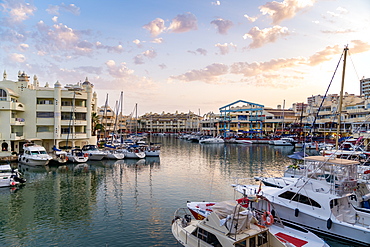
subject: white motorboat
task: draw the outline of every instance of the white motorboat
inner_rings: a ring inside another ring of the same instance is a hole
[[[357,167],[359,162],[345,159],[330,158],[321,156],[310,156],[305,158],[307,175],[297,178],[290,178],[286,185],[281,188],[266,186],[259,188],[254,185],[234,185],[235,189],[241,193],[246,194],[262,194],[273,204],[283,220],[301,225],[315,231],[343,240],[362,245],[368,245],[370,242],[370,214],[361,210],[357,210],[352,205],[350,201],[350,197],[357,188]]]
[[[1,165],[0,166],[0,187],[9,187],[14,186],[25,183],[26,181],[26,179],[22,178],[21,173],[16,169],[13,170],[9,164],[3,164]]]
[[[159,157],[160,155],[160,149],[161,149],[159,145],[146,145],[144,148],[145,152],[144,150],[145,154],[145,157]]]
[[[244,139],[235,139],[235,141],[234,142],[238,144],[253,144],[253,141]]]
[[[224,144],[225,140],[224,142],[224,139],[218,136],[216,137],[201,139],[199,141],[200,144]]]
[[[82,149],[82,151],[83,153],[88,155],[88,159],[91,160],[102,160],[105,156],[106,158],[106,153],[98,149],[96,145],[89,144],[91,145],[84,145]]]
[[[68,162],[75,163],[84,163],[88,161],[89,157],[87,153],[85,154],[83,153],[81,149],[77,148],[73,148],[75,149],[71,149],[68,153],[67,151]]]
[[[18,160],[21,163],[31,166],[41,166],[46,165],[52,160],[52,156],[49,155],[44,147],[33,143],[25,143],[23,146],[23,153],[19,155]]]
[[[141,147],[137,145],[131,145],[125,148],[122,148],[120,151],[125,154],[124,155],[125,159],[142,159],[146,157],[146,155],[145,153]]]
[[[288,246],[278,240],[269,230],[269,228],[262,226],[250,211],[233,201],[216,203],[212,208],[212,212],[207,217],[202,220],[194,219],[191,214],[188,208],[181,208],[176,211],[172,223],[172,233],[179,243],[186,247],[207,247],[211,246],[234,247],[252,247],[256,246],[267,247],[284,247]]]
[[[120,160],[124,159],[124,155],[125,156],[123,152],[120,151],[122,150],[108,149],[104,150],[105,154],[106,152],[106,157],[104,158],[109,159],[116,160]]]
[[[295,142],[293,138],[280,138],[282,139],[274,140],[273,140],[268,143],[276,146],[294,146],[295,144]]]
[[[272,204],[264,196],[253,196],[251,197],[245,196],[235,201],[243,207],[249,210],[252,214],[264,227],[268,227],[271,233],[275,235],[282,243],[288,246],[315,247],[321,247],[328,246],[325,241],[306,229],[299,226],[282,222]],[[188,202],[187,206],[195,219],[202,220],[212,213],[215,202]]]

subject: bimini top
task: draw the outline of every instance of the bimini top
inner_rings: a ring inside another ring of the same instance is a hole
[[[304,160],[307,161],[320,162],[328,164],[339,165],[356,165],[360,164],[359,161],[352,160],[346,159],[334,158],[322,156],[307,156],[309,157],[304,157]]]

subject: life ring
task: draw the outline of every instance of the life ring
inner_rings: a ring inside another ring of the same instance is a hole
[[[268,211],[265,211],[263,215],[262,216],[262,220],[265,225],[269,225],[269,226],[273,224],[274,222],[274,218],[272,214]]]

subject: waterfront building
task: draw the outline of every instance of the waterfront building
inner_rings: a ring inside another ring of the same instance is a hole
[[[8,80],[6,72],[4,72],[2,81],[0,81],[0,120],[1,124],[0,137],[3,142],[7,144],[10,150],[18,153],[23,151],[23,144],[28,141],[33,141],[44,146],[47,151],[51,151],[53,146],[60,148],[65,147],[81,147],[86,144],[92,143],[96,143],[96,137],[92,133],[92,124],[91,117],[92,113],[96,111],[97,94],[93,91],[93,85],[86,79],[84,83],[69,84],[64,87],[57,81],[52,88],[46,81],[45,86],[41,86],[36,76],[33,77],[33,83],[30,82],[29,77],[25,72],[19,72],[17,81]]]
[[[138,122],[138,129],[141,131],[151,133],[181,133],[185,132],[187,133],[196,132],[200,132],[200,122],[202,119],[202,117],[190,111],[187,113],[178,113],[177,111],[174,113],[168,113],[162,112],[161,114],[157,113],[147,113],[139,117]]]
[[[370,78],[364,78],[360,80],[360,94],[366,98],[366,99],[370,98]]]
[[[200,121],[200,130],[201,134],[206,135],[215,136],[220,135],[220,114],[216,114],[212,112],[208,112],[210,113],[205,114]]]

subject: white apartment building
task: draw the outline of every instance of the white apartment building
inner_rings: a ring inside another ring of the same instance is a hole
[[[36,75],[33,79],[33,83],[31,83],[27,74],[19,72],[17,81],[8,80],[6,72],[4,72],[2,81],[0,81],[0,139],[3,151],[7,148],[7,151],[14,151],[18,153],[23,151],[23,144],[28,141],[32,141],[45,147],[47,151],[51,151],[54,145],[58,148],[62,148],[66,146],[73,147],[81,147],[86,144],[96,143],[96,136],[92,136],[92,123],[91,118],[92,112],[96,112],[97,95],[93,90],[93,85],[86,79],[84,83],[70,84],[63,87],[58,81],[51,88],[47,82],[44,86],[40,86]]]

